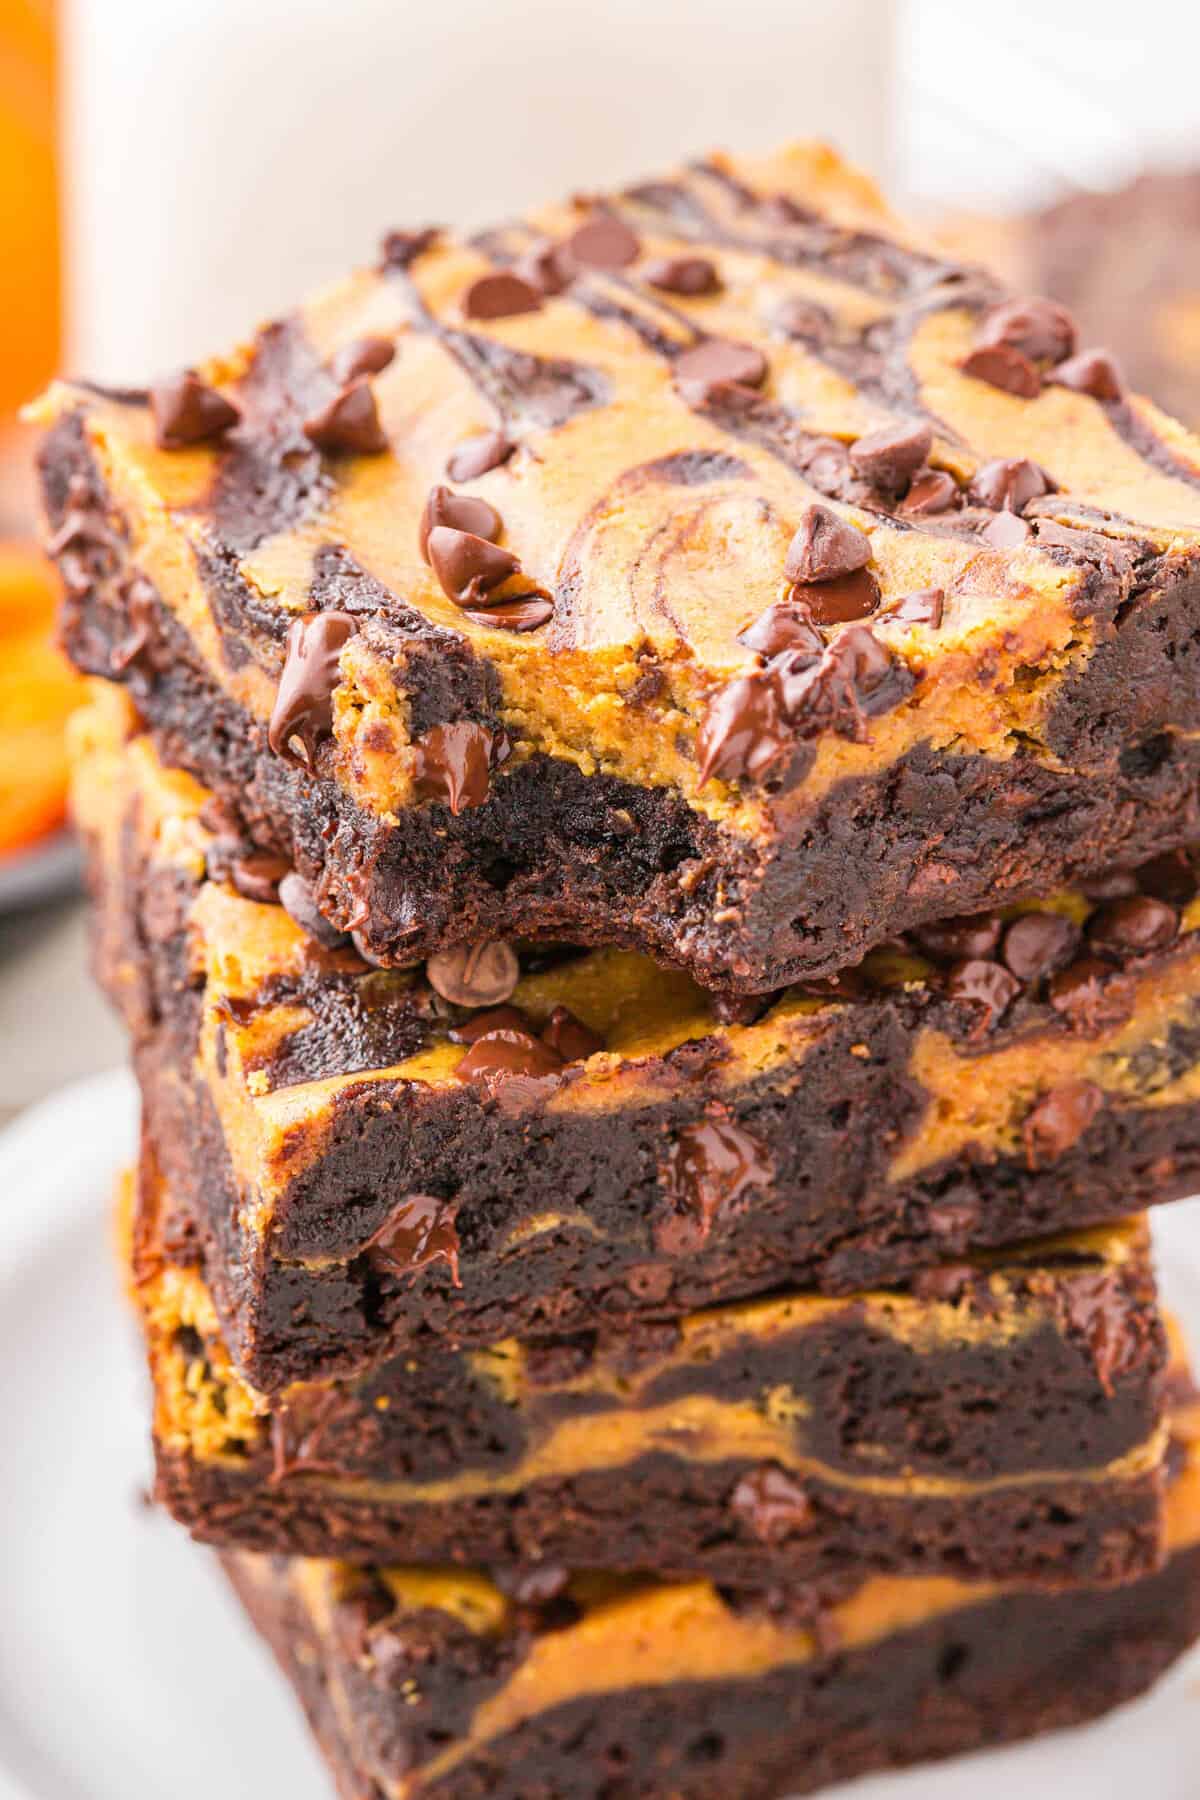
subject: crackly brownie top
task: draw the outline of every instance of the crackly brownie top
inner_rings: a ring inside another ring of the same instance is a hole
[[[320,765],[378,811],[434,800],[461,809],[537,750],[647,784],[673,784],[703,810],[753,829],[770,794],[801,781],[807,795],[924,741],[962,751],[1037,753],[1057,687],[1106,634],[1121,603],[1195,549],[1200,528],[1200,461],[1191,438],[1135,395],[1061,308],[1035,297],[1012,300],[988,275],[950,263],[895,224],[870,185],[821,148],[799,146],[758,162],[718,156],[612,195],[579,197],[464,242],[442,232],[392,232],[378,261],[235,350],[142,394],[58,385],[42,415],[81,427],[102,491],[69,496],[54,542],[70,586],[81,549],[103,537],[180,618],[220,681],[264,723],[279,754]]]
[[[746,1593],[724,1591],[705,1581],[662,1583],[647,1577],[576,1573],[550,1567],[497,1571],[404,1567],[365,1569],[318,1559],[271,1560],[240,1554],[243,1579],[269,1594],[285,1585],[309,1616],[334,1693],[346,1700],[345,1676],[357,1670],[354,1691],[362,1701],[365,1684],[391,1704],[402,1694],[415,1762],[402,1791],[415,1794],[525,1722],[572,1701],[679,1683],[745,1679],[851,1650],[864,1650],[965,1607],[977,1606],[1020,1589],[944,1576],[874,1575],[814,1615],[805,1599],[778,1589]],[[1200,1541],[1200,1420],[1194,1403],[1183,1402],[1172,1416],[1176,1468],[1167,1497],[1167,1551],[1177,1555]]]
[[[1132,871],[1115,870],[1093,886],[967,918],[934,922],[870,954],[859,967],[724,1012],[685,975],[627,951],[493,944],[444,953],[410,969],[376,969],[320,917],[303,882],[282,862],[230,837],[223,811],[189,775],[163,767],[121,691],[98,681],[74,725],[74,812],[101,859],[113,896],[141,882],[147,928],[182,947],[184,990],[192,996],[195,1068],[217,1105],[230,1154],[269,1218],[273,1195],[322,1157],[341,1113],[395,1083],[433,1103],[457,1096],[510,1117],[535,1113],[561,1122],[672,1102],[701,1084],[710,1107],[667,1157],[665,1180],[689,1193],[711,1162],[731,1159],[739,1191],[772,1181],[767,1151],[724,1115],[743,1088],[769,1082],[791,1090],[809,1053],[841,1031],[848,1054],[871,1062],[871,1022],[883,1006],[908,1034],[907,1071],[931,1102],[912,1130],[897,1142],[888,1170],[896,1182],[960,1154],[1013,1154],[1040,1168],[1074,1144],[1103,1106],[1187,1104],[1200,1095],[1200,960],[1195,953],[1200,897],[1193,853],[1172,851]],[[120,991],[129,956],[119,943],[103,953],[107,985]]]

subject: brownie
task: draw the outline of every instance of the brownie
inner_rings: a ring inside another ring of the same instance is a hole
[[[296,1385],[269,1399],[234,1370],[211,1296],[187,1252],[176,1205],[148,1146],[139,1182],[126,1271],[144,1334],[153,1384],[158,1498],[199,1537],[224,1546],[384,1562],[518,1562],[704,1575],[744,1585],[784,1578],[814,1596],[868,1570],[936,1571],[1049,1585],[1126,1580],[1154,1568],[1161,1554],[1166,1342],[1143,1220],[937,1271],[924,1297],[880,1291],[836,1300],[789,1293],[625,1330],[527,1342],[506,1338],[472,1351],[444,1344],[404,1353],[353,1379]]]
[[[1116,1589],[1080,1589],[1049,1595],[1010,1584],[979,1586],[945,1577],[872,1576],[813,1619],[793,1615],[785,1595],[612,1577],[571,1577],[561,1570],[491,1573],[355,1569],[344,1564],[229,1553],[223,1562],[251,1617],[292,1681],[345,1800],[482,1800],[775,1800],[860,1775],[1010,1742],[1091,1719],[1139,1694],[1200,1634],[1200,1467],[1194,1441],[1185,1449],[1170,1499],[1170,1560],[1162,1571]]]
[[[729,993],[762,993],[856,963],[870,947],[926,921],[1020,899],[1200,837],[1199,457],[1192,440],[1124,386],[1105,354],[1080,345],[1070,314],[949,261],[890,219],[871,187],[826,151],[801,147],[757,162],[717,157],[614,194],[553,207],[465,242],[431,232],[392,232],[378,264],[258,333],[248,345],[141,395],[59,383],[40,406],[49,539],[65,580],[64,642],[80,667],[127,683],[166,757],[204,779],[266,853],[287,856],[334,927],[356,929],[372,958],[396,966],[459,946],[522,936],[634,948]]]
[[[837,1293],[902,1281],[969,1252],[1103,1221],[1194,1189],[1200,1172],[1200,915],[1190,857],[1171,854],[1093,889],[936,927],[870,956],[858,972],[722,1018],[690,979],[627,952],[524,948],[500,969],[502,1005],[478,1008],[445,999],[446,970],[377,971],[306,911],[293,874],[237,843],[192,777],[162,768],[117,691],[97,684],[96,703],[76,724],[76,809],[90,852],[97,971],[129,1020],[154,1144],[190,1216],[235,1364],[261,1390],[373,1363],[409,1344],[619,1329],[784,1286]]]

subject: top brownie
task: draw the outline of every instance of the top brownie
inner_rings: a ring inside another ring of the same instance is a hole
[[[721,156],[608,197],[584,196],[464,243],[435,232],[392,232],[379,261],[234,351],[142,394],[61,383],[46,398],[43,472],[52,543],[67,585],[65,641],[81,667],[127,682],[164,755],[215,788],[258,842],[298,866],[326,916],[381,962],[408,963],[444,947],[518,935],[632,946],[727,991],[760,992],[856,962],[870,946],[923,921],[1016,899],[1200,836],[1200,449],[1177,425],[1125,390],[1111,358],[1080,345],[1070,315],[1043,299],[1013,300],[987,275],[950,264],[895,225],[868,184],[820,148],[800,147],[756,163]]]

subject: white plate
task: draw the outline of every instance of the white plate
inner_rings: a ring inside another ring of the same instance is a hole
[[[143,1375],[111,1265],[107,1211],[113,1173],[134,1149],[135,1105],[130,1079],[115,1073],[75,1085],[20,1120],[0,1140],[0,1401],[7,1453],[0,1491],[0,1800],[315,1800],[331,1800],[331,1791],[293,1703],[203,1551],[138,1501],[150,1474]],[[1200,1781],[1200,1657],[1178,1666],[1148,1698],[1096,1726],[1030,1745],[841,1789],[849,1800],[1009,1800],[1015,1792],[1046,1800],[1098,1800],[1130,1791],[1162,1800],[1195,1800]],[[1200,1201],[1159,1214],[1164,1288],[1200,1343]]]

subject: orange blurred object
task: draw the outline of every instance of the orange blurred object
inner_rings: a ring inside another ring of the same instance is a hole
[[[61,343],[61,290],[57,150],[57,41],[55,0],[0,0],[0,239],[8,277],[0,286],[0,421],[7,423],[22,403],[32,397],[56,371]]]
[[[58,589],[47,561],[25,540],[32,529],[27,435],[16,428],[15,411],[52,377],[58,368],[62,322],[57,139],[58,109],[57,5],[54,0],[0,0],[0,240],[8,278],[0,284],[0,530],[18,534],[18,541],[0,538],[0,856],[20,851],[55,831],[64,822],[66,789],[65,722],[83,688],[54,643],[54,620]]]
[[[48,562],[34,546],[0,544],[0,856],[28,847],[58,828],[65,819],[67,770],[64,731],[66,719],[82,695],[84,683],[58,650],[53,634],[59,587]]]

